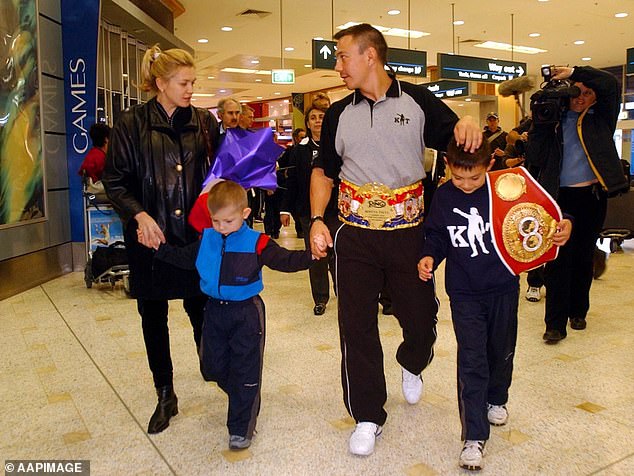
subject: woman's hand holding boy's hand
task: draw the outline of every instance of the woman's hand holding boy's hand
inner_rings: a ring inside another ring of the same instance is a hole
[[[137,238],[139,243],[149,248],[158,249],[161,243],[165,243],[166,240],[162,231],[154,219],[146,212],[140,212],[134,217],[138,224],[137,231]]]

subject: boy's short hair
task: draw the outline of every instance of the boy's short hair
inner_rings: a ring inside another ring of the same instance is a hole
[[[246,190],[237,183],[229,180],[225,180],[218,183],[212,187],[208,194],[207,205],[209,211],[211,215],[224,208],[233,207],[240,210],[243,210],[248,207],[248,202]]]
[[[452,139],[449,144],[446,154],[447,162],[449,166],[470,170],[476,167],[481,166],[488,167],[491,161],[491,157],[489,145],[487,141],[483,140],[481,145],[475,152],[471,153],[464,150],[464,145],[458,145],[454,138]]]

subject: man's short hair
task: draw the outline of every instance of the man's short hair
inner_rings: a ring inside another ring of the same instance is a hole
[[[297,128],[293,130],[292,134],[293,140],[297,141],[301,132],[305,132],[305,129],[301,128]]]
[[[236,104],[240,109],[241,111],[241,104],[235,99],[231,97],[225,97],[227,98],[223,98],[217,103],[217,108],[219,112],[224,113],[225,109],[225,104],[227,104],[227,102],[232,102]]]
[[[241,109],[241,113],[244,114],[248,111],[255,113],[255,109],[254,109],[247,104],[242,104]]]
[[[357,41],[359,48],[359,52],[362,53],[369,47],[374,47],[377,52],[378,58],[382,65],[387,64],[387,53],[388,47],[385,39],[381,32],[369,24],[365,23],[361,23],[342,30],[336,33],[333,38],[338,40],[345,36],[352,36],[355,41]]]
[[[452,167],[454,167],[469,170],[479,166],[483,166],[487,167],[490,163],[491,157],[489,145],[487,141],[483,141],[478,149],[472,153],[464,150],[464,145],[458,145],[454,138],[452,139],[448,147],[446,154],[447,163]]]
[[[96,147],[103,147],[110,135],[110,128],[107,124],[103,123],[95,123],[90,127],[89,134],[93,144]]]
[[[231,207],[239,210],[243,210],[248,207],[248,202],[246,190],[242,186],[235,182],[229,180],[225,180],[218,183],[212,187],[208,194],[207,203],[208,210],[212,216],[217,212],[225,208]]]

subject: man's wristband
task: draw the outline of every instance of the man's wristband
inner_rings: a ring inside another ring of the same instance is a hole
[[[311,226],[317,221],[325,222],[323,216],[318,215],[314,215],[316,216],[311,217],[310,222],[310,226]]]

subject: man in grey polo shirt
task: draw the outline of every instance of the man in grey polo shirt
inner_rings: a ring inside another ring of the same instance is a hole
[[[426,146],[444,151],[452,135],[472,153],[480,144],[483,138],[478,124],[470,117],[460,119],[445,105],[424,87],[398,81],[385,72],[387,45],[381,33],[368,24],[360,24],[337,33],[336,70],[353,94],[333,104],[326,114],[322,128],[321,151],[311,178],[311,249],[316,256],[325,256],[327,246],[335,247],[340,334],[342,355],[342,383],[345,406],[358,425],[348,441],[351,454],[369,455],[388,415],[383,408],[387,398],[382,351],[377,322],[378,295],[385,284],[393,302],[393,311],[403,330],[404,339],[395,356],[402,367],[402,386],[405,399],[412,405],[419,401],[423,387],[421,372],[432,361],[437,308],[433,283],[419,280],[416,267],[424,241],[422,225],[423,212],[422,183],[424,176],[423,153]],[[323,222],[322,216],[334,185],[339,185],[339,216],[341,223],[333,235]]]

